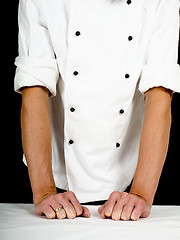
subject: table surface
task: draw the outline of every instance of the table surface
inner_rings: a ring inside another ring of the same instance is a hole
[[[137,221],[114,221],[110,219],[101,219],[97,211],[98,206],[87,206],[91,213],[91,218],[86,218],[78,217],[74,219],[66,219],[62,220],[56,219],[51,220],[44,217],[39,217],[34,214],[34,206],[31,204],[0,204],[0,240],[60,240],[58,239],[65,240],[100,240],[98,239],[107,240],[111,239],[140,240],[180,240],[180,206],[153,206],[149,218],[142,218]]]

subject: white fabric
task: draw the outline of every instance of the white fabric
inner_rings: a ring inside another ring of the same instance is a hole
[[[124,191],[133,178],[136,167],[138,156],[140,134],[142,128],[144,109],[144,92],[154,86],[163,86],[174,91],[180,91],[180,69],[177,63],[179,20],[179,0],[132,0],[130,5],[126,0],[115,1],[111,0],[20,0],[19,9],[19,54],[15,62],[17,69],[15,79],[15,90],[20,92],[22,87],[39,85],[47,87],[54,97],[50,98],[50,115],[52,134],[52,158],[53,170],[56,186],[62,188],[73,191],[81,202],[107,199],[113,190]],[[74,144],[69,144],[69,140],[73,140]],[[73,75],[76,70],[79,75]],[[75,111],[71,112],[73,106]],[[79,31],[80,35],[75,34]],[[117,142],[120,146],[116,147]]]
[[[45,58],[41,59],[28,56],[20,56],[22,57],[17,57],[15,63],[17,67],[16,71],[15,80],[15,88],[19,89],[19,84],[17,87],[18,82],[22,82],[21,87],[26,87],[34,85],[38,85],[43,86],[49,89],[49,90],[54,96],[56,93],[56,86],[58,79],[59,76],[58,71],[57,64],[55,59],[47,59]],[[16,82],[16,78],[17,76],[18,80]]]
[[[101,239],[106,240],[114,239],[131,240],[180,240],[180,206],[153,206],[151,214],[147,219],[140,219],[137,221],[114,221],[110,219],[101,219],[97,211],[98,206],[87,206],[91,213],[91,219],[79,217],[71,220],[70,219],[58,220],[59,219],[49,220],[44,217],[40,217],[33,214],[33,205],[13,204],[0,204],[0,239],[5,240],[60,240],[97,240]]]

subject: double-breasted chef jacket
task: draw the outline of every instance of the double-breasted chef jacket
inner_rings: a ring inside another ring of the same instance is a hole
[[[20,92],[23,87],[34,86],[42,86],[48,88],[51,95],[49,99],[52,137],[52,166],[56,186],[64,189],[73,191],[76,195],[80,202],[84,202],[107,199],[112,191],[124,191],[133,179],[138,159],[139,144],[144,112],[144,93],[151,88],[161,86],[180,93],[180,69],[177,63],[178,55],[179,21],[179,0],[53,0],[19,0],[19,56],[14,60],[17,67],[15,77],[15,91]]]

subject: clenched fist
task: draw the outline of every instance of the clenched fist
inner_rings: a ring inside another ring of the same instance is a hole
[[[138,196],[133,194],[129,194],[125,192],[122,192],[114,191],[110,196],[107,202],[101,206],[99,207],[98,211],[102,218],[104,218],[108,217],[114,220],[137,220],[141,217],[148,217],[150,213],[151,207],[151,205],[147,203],[144,199]]]
[[[53,218],[63,219],[65,218],[72,219],[78,216],[86,217],[88,218],[90,217],[90,213],[88,209],[88,208],[81,206],[80,202],[78,200],[73,192],[69,191],[66,192],[57,194],[54,194],[47,197],[40,202],[36,204],[35,205],[35,213],[39,215],[44,215],[49,219],[55,219]]]

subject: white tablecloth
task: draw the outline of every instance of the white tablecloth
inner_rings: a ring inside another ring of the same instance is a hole
[[[33,211],[33,205],[29,204],[0,204],[0,240],[76,240],[109,240],[113,239],[132,240],[180,240],[180,206],[153,206],[152,208],[151,215],[145,219],[140,219],[137,221],[114,221],[110,219],[101,219],[97,211],[98,206],[87,206],[91,213],[91,219],[79,217],[74,219],[68,219],[60,220],[56,219],[50,220],[43,217],[36,216]]]

